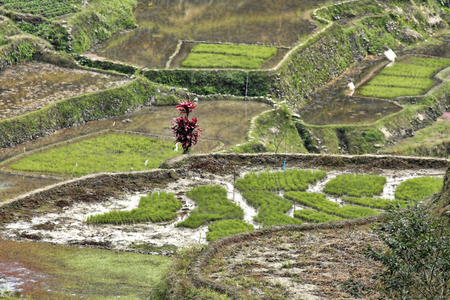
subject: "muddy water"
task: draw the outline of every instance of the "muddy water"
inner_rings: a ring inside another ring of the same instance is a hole
[[[37,289],[42,288],[46,286],[46,275],[42,273],[30,270],[22,264],[17,262],[0,262],[0,291],[19,291],[23,294],[27,294]]]
[[[139,27],[135,30],[115,34],[105,43],[90,51],[96,54],[114,60],[130,63],[138,66],[152,68],[163,68],[166,62],[175,50],[179,39],[187,40],[254,44],[259,43],[288,46],[294,45],[300,36],[311,34],[317,27],[308,20],[309,16],[305,11],[324,3],[329,2],[328,0],[303,0],[299,1],[289,0],[236,0],[216,1],[202,0],[198,1],[186,0],[139,0],[134,13]]]
[[[400,111],[401,107],[385,100],[354,97],[351,96],[351,92],[347,85],[351,82],[355,85],[362,80],[371,74],[371,71],[379,65],[386,61],[383,57],[367,57],[366,59],[320,90],[310,96],[298,110],[302,118],[307,124],[316,125],[345,124],[371,123],[390,114]]]
[[[372,123],[377,120],[390,114],[400,111],[401,107],[390,102],[376,99],[362,98],[348,98],[340,97],[332,100],[322,106],[322,105],[316,103],[313,109],[305,110],[302,116],[305,122],[312,125],[346,124],[365,123]]]
[[[130,80],[120,76],[115,76],[93,72],[77,69],[68,69],[49,64],[38,62],[29,62],[11,66],[0,72],[0,119],[19,115],[31,111],[37,110],[52,102],[65,98],[122,85]]]
[[[30,191],[52,184],[57,182],[59,180],[39,176],[19,175],[12,174],[0,172],[0,202],[13,197],[24,193]]]
[[[136,132],[148,134],[152,134],[166,140],[174,140],[170,127],[172,119],[179,116],[176,109],[172,106],[162,106],[160,107],[144,108],[134,113],[100,121],[90,122],[77,127],[61,130],[49,136],[35,140],[10,148],[0,149],[0,161],[1,161],[24,152],[36,149],[75,138],[84,135],[98,132],[107,129]],[[268,105],[256,102],[226,101],[200,101],[195,110],[197,114],[198,122],[203,131],[198,145],[193,148],[193,152],[208,152],[221,145],[216,142],[208,142],[205,140],[214,141],[219,141],[223,143],[223,148],[226,149],[236,144],[243,143],[246,141],[246,134],[251,118],[265,111],[272,108]]]

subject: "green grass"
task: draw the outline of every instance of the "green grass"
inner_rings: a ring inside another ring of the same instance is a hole
[[[299,192],[286,192],[285,195],[286,198],[300,203],[306,206],[311,207],[319,211],[338,216],[347,219],[353,219],[366,217],[378,214],[379,213],[375,210],[368,208],[353,206],[341,206],[337,203],[327,200],[324,194],[313,193]]]
[[[301,219],[307,222],[318,223],[333,222],[342,220],[342,218],[322,212],[315,211],[315,210],[304,209],[302,210],[298,210],[294,211],[294,217],[297,218]]]
[[[186,59],[182,62],[182,66],[188,68],[234,68],[253,69],[257,69],[261,66],[264,61],[264,59],[252,57],[244,56],[228,55],[208,53],[190,53]]]
[[[143,137],[133,135],[117,134],[109,134],[52,149],[42,153],[36,153],[22,159],[16,163],[10,166],[11,169],[25,171],[57,173],[62,174],[71,174],[78,176],[98,172],[125,171],[136,171],[157,168],[162,162],[179,154],[183,151],[174,152],[174,143]],[[144,164],[148,160],[147,165]]]
[[[341,199],[345,202],[346,202],[363,206],[380,209],[386,209],[390,206],[392,205],[396,207],[400,204],[400,208],[406,208],[409,202],[403,201],[395,200],[380,198],[366,198],[368,197],[362,198],[348,197],[344,197]]]
[[[337,195],[345,195],[359,197],[366,196],[371,197],[375,195],[379,195],[382,193],[384,185],[386,182],[386,177],[376,175],[348,174],[339,175],[331,180],[325,184],[323,191],[326,193]]]
[[[180,226],[192,228],[196,228],[211,221],[231,219],[243,219],[244,213],[242,209],[227,198],[227,191],[223,188],[219,186],[201,186],[190,190],[185,194],[194,201],[199,206],[192,210],[187,219],[181,222],[176,224],[176,226]]]
[[[180,209],[182,205],[175,197],[173,193],[159,192],[154,192],[141,198],[138,208],[130,211],[113,211],[99,215],[88,216],[87,223],[102,224],[120,224],[140,222],[146,222],[150,221],[155,222],[160,222],[174,220],[177,216],[176,211]]]
[[[328,174],[324,171],[316,171],[292,169],[279,172],[266,172],[245,174],[243,179],[236,180],[235,187],[242,191],[253,190],[264,190],[275,191],[279,190],[290,191],[305,191],[308,187],[310,183],[314,183],[318,180],[323,179]]]
[[[390,67],[386,67],[374,78],[368,83],[359,89],[358,94],[364,96],[391,99],[402,96],[411,96],[423,94],[434,85],[432,78],[437,72],[443,68],[450,66],[450,59],[444,59],[422,58],[415,57],[413,58],[409,58],[397,63]]]
[[[396,199],[406,201],[420,201],[425,199],[433,194],[438,192],[442,189],[443,185],[443,179],[434,177],[419,177],[417,178],[409,179],[401,183],[396,189],[395,194]]]
[[[143,299],[150,289],[160,282],[171,267],[173,259],[169,257],[158,255],[150,255],[127,252],[53,245],[30,242],[14,242],[5,240],[0,243],[0,262],[5,263],[17,263],[43,275],[45,284],[38,284],[30,293],[31,299],[49,299],[56,300],[79,299],[97,300],[116,299]]]
[[[207,241],[213,241],[220,238],[236,234],[243,232],[255,230],[254,229],[253,225],[246,223],[241,220],[223,220],[211,223],[208,227],[210,232],[207,232]]]
[[[242,193],[242,194],[249,204],[257,209],[259,208],[258,214],[254,217],[254,221],[260,223],[265,227],[278,225],[293,224],[301,224],[301,221],[286,215],[285,214],[288,210],[292,208],[292,202],[285,199],[284,198],[267,191],[246,191]]]
[[[244,45],[235,45],[213,44],[199,44],[195,45],[191,51],[191,53],[211,53],[228,55],[243,56],[259,58],[266,59],[271,57],[276,54],[278,48],[274,47],[248,46]]]

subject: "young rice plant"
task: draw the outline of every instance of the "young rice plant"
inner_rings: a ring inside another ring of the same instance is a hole
[[[98,215],[89,216],[86,223],[101,224],[121,224],[152,221],[153,223],[174,220],[177,216],[176,211],[180,209],[182,204],[175,198],[173,193],[159,192],[154,192],[145,196],[141,197],[140,202],[137,209],[134,209],[130,211],[113,211]]]
[[[364,196],[371,197],[375,195],[379,195],[382,193],[384,185],[386,182],[386,178],[382,176],[374,175],[350,174],[346,174],[342,175],[339,175],[331,180],[325,184],[323,191],[330,194],[340,195],[341,196],[345,194],[351,196],[360,197]]]
[[[368,208],[353,206],[344,206],[340,207],[338,203],[333,202],[326,199],[324,194],[313,193],[299,192],[286,192],[285,195],[286,198],[300,203],[304,205],[326,213],[338,216],[347,219],[353,219],[366,217],[378,214],[378,211]]]
[[[438,192],[442,189],[443,183],[443,179],[435,177],[419,177],[417,178],[409,179],[401,183],[397,188],[395,192],[395,196],[397,200],[406,201],[421,201],[425,199],[433,194]]]
[[[235,184],[236,188],[242,191],[253,190],[264,190],[275,191],[279,190],[290,191],[305,191],[308,187],[310,183],[314,183],[318,180],[323,179],[328,174],[324,171],[316,171],[292,169],[293,170],[289,170],[278,172],[265,172],[257,173],[253,172],[245,175],[243,179],[238,179]]]
[[[254,229],[253,225],[246,223],[241,220],[222,220],[211,223],[209,226],[208,224],[209,231],[207,234],[207,241],[213,241],[220,238],[236,234],[243,232],[255,230]]]
[[[303,223],[299,220],[286,215],[284,214],[292,208],[292,202],[285,199],[271,192],[265,191],[246,191],[242,193],[243,197],[247,200],[250,205],[258,209],[259,208],[258,214],[254,217],[254,221],[260,223],[265,227],[278,225],[291,224],[299,224]]]
[[[243,209],[230,201],[227,197],[227,191],[223,188],[219,186],[201,186],[191,190],[186,193],[188,197],[194,200],[198,207],[191,211],[190,216],[185,220],[175,225],[192,228],[196,228],[211,221],[231,219],[243,219],[244,214]]]
[[[303,210],[298,210],[294,211],[294,217],[297,218],[301,219],[307,222],[318,223],[322,223],[339,221],[343,219],[342,218],[322,212],[319,212],[314,210],[306,209],[301,209]]]

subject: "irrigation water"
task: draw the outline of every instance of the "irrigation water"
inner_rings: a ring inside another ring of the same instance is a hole
[[[318,1],[307,0],[295,1],[291,0],[263,1],[254,0],[246,1],[235,0],[221,1],[185,1],[173,2],[161,0],[140,0],[134,12],[138,28],[131,31],[126,31],[113,35],[107,42],[98,45],[89,51],[99,56],[113,60],[120,61],[147,68],[164,68],[166,63],[175,50],[179,40],[240,43],[251,44],[261,44],[281,46],[293,46],[298,40],[299,36],[309,35],[316,29],[316,25],[309,21],[310,17],[306,12],[312,8],[329,1],[322,0]]]

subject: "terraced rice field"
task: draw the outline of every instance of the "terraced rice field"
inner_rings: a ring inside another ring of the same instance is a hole
[[[365,85],[360,88],[357,92],[358,95],[369,97],[391,99],[403,96],[412,96],[424,94],[435,84],[433,77],[438,71],[450,66],[450,59],[427,58],[411,57],[395,63],[393,66],[387,66],[377,75]]]

